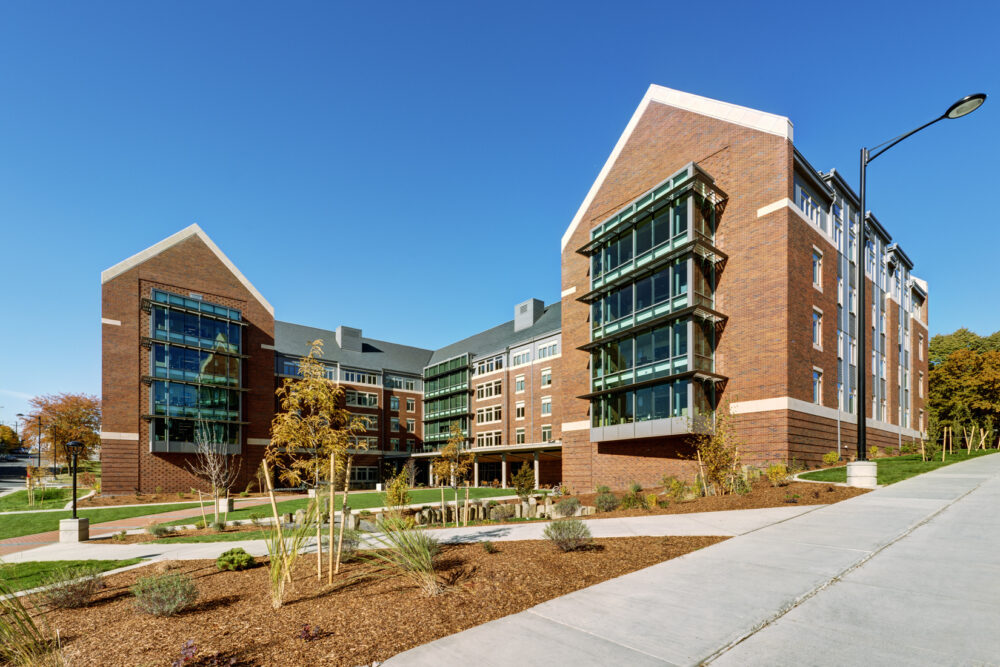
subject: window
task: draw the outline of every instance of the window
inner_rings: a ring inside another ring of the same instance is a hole
[[[476,386],[476,396],[477,400],[481,400],[501,395],[502,391],[502,379],[489,382],[483,383]]]
[[[515,366],[526,364],[531,361],[531,351],[532,350],[528,349],[514,354],[512,358],[512,365]]]
[[[523,393],[525,390],[525,376],[520,375],[515,377],[515,393]]]
[[[923,362],[924,354],[924,337],[922,333],[918,333],[918,359]]]
[[[812,341],[815,348],[822,350],[822,322],[823,316],[822,311],[814,308],[812,319]]]
[[[399,398],[393,395],[390,400],[390,409],[393,411],[398,411],[400,403],[399,402]]]
[[[857,314],[857,292],[856,288],[851,287],[849,291],[849,312],[853,314]]]
[[[515,431],[515,444],[525,444],[525,428],[517,428]]]
[[[402,388],[403,384],[403,378],[396,376],[388,376],[386,379],[386,386],[393,388]]]
[[[415,431],[415,420],[413,419],[408,419],[407,418],[406,423],[407,432],[412,433],[416,432]]]
[[[821,369],[814,368],[813,371],[812,387],[813,395],[813,403],[820,405],[822,404],[822,378],[823,374]]]
[[[544,345],[544,346],[538,348],[537,358],[542,359],[554,356],[558,354],[558,343],[553,342],[553,343]]]
[[[391,429],[394,433],[400,430],[400,422],[398,418],[393,417],[392,419],[391,417]]]
[[[842,382],[838,382],[837,387],[837,392],[838,410],[844,411],[844,387]]]
[[[355,413],[350,413],[352,417],[362,420],[367,426],[367,430],[371,431],[374,430],[378,430],[378,415],[367,415]]]
[[[918,396],[923,399],[924,393],[924,375],[922,371],[918,371]]]
[[[476,362],[474,368],[474,374],[478,375],[490,373],[503,368],[503,355],[498,355],[493,357]]]
[[[498,446],[502,444],[502,432],[498,430],[499,431],[490,431],[476,434],[476,446],[481,447]]]
[[[377,384],[378,378],[376,374],[357,371],[344,370],[342,380],[347,383],[352,383],[369,384],[373,385]]]
[[[476,412],[476,424],[492,423],[502,420],[502,407],[498,405],[482,408],[478,408]]]
[[[541,438],[542,442],[550,442],[552,439],[552,425],[542,425],[541,430]]]
[[[390,441],[390,445],[391,451],[399,451],[400,438],[391,438]]]
[[[844,334],[842,331],[838,331],[838,342],[837,351],[838,359],[844,359]]]
[[[550,368],[546,368],[541,371],[541,387],[550,387],[552,384],[552,374]]]
[[[416,380],[412,378],[404,378],[404,386],[405,390],[412,391],[416,391]]]
[[[515,419],[519,420],[523,420],[525,417],[525,403],[522,401],[516,403],[515,408]]]
[[[550,396],[546,396],[541,398],[541,416],[548,416],[552,414],[552,405]]]
[[[857,344],[856,340],[852,339],[850,343],[850,364],[857,367]]]
[[[812,254],[812,283],[814,287],[822,291],[822,267],[823,253],[814,247]]]
[[[347,406],[356,407],[378,407],[378,394],[365,392],[360,392],[349,389],[345,391],[345,400]]]
[[[415,399],[411,398],[406,398],[406,408],[407,412],[415,412]]]

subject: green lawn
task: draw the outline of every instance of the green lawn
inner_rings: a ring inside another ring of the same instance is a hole
[[[24,536],[44,532],[58,530],[60,519],[72,518],[72,510],[63,511],[0,515],[0,539]],[[197,503],[179,503],[166,505],[154,505],[134,507],[111,507],[107,508],[79,510],[77,516],[89,518],[91,526],[103,522],[196,507]]]
[[[349,494],[349,506],[354,510],[385,506],[385,494],[378,492],[365,492]],[[236,510],[228,514],[228,521],[245,521],[251,519],[250,514],[259,514],[264,517],[269,517],[272,513],[269,503],[249,508]],[[440,489],[415,489],[410,492],[411,504],[423,504],[439,503],[441,499]],[[473,488],[470,491],[470,499],[515,495],[515,489]],[[308,506],[309,498],[302,498],[277,503],[279,513],[291,513]],[[166,523],[169,525],[186,525],[195,523],[196,519],[181,519]],[[450,490],[445,490],[445,499],[454,502],[454,493]],[[335,500],[335,506],[338,511],[342,503],[342,494],[338,494]],[[459,498],[464,500],[464,489],[459,489]],[[211,515],[209,503],[206,507],[206,513]]]
[[[154,541],[156,543],[192,543],[223,542],[264,539],[269,537],[271,531],[265,530],[253,531],[231,532],[218,533],[210,532],[203,534],[187,536],[168,537],[160,538]]]
[[[63,567],[71,567],[86,566],[93,567],[102,572],[134,564],[140,562],[140,558],[124,560],[89,560],[29,562],[5,564],[0,564],[0,577],[10,586],[13,591],[27,590],[41,585],[43,578],[51,572]]]
[[[46,488],[44,492],[40,489],[34,489],[35,503],[32,507],[28,505],[28,490],[23,490],[1,497],[0,498],[0,512],[23,510],[58,509],[62,508],[71,498],[71,489],[63,488]],[[84,489],[78,489],[78,498],[89,492]]]
[[[879,485],[891,484],[944,466],[989,454],[995,454],[998,450],[973,450],[970,455],[965,449],[957,450],[953,454],[947,454],[944,463],[940,459],[940,454],[936,461],[922,462],[920,454],[913,454],[877,459],[877,481]],[[815,481],[834,482],[846,482],[846,467],[835,467],[802,474],[801,478]]]

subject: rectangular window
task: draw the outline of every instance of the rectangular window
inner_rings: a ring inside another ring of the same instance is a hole
[[[390,441],[390,445],[391,451],[399,451],[400,438],[391,438]]]
[[[554,356],[558,354],[558,343],[551,343],[538,348],[537,358],[542,359]]]
[[[546,368],[541,371],[541,387],[548,387],[552,385],[552,376],[551,369]]]
[[[394,433],[400,430],[400,422],[398,418],[393,417],[392,419],[391,417],[391,429]]]
[[[503,368],[503,355],[498,355],[493,357],[475,362],[474,374],[478,375],[490,373]]]
[[[837,390],[838,410],[844,411],[844,388],[843,383],[838,382],[837,386]]]
[[[541,438],[542,442],[550,442],[552,439],[552,425],[542,425],[541,430]]]
[[[922,371],[918,371],[918,396],[923,399],[924,393],[924,375]]]
[[[525,428],[517,428],[515,431],[515,444],[525,444]]]
[[[390,409],[393,411],[398,411],[400,403],[399,402],[399,398],[393,395],[390,399]]]
[[[499,405],[476,409],[476,424],[492,423],[502,420],[502,407]]]
[[[407,432],[412,433],[416,432],[415,431],[415,420],[413,419],[407,419],[406,422]]]
[[[812,320],[812,341],[815,348],[822,350],[822,322],[823,316],[822,311],[814,308]]]
[[[525,404],[522,400],[522,402],[517,402],[515,406],[515,419],[519,420],[523,420],[525,417]]]
[[[407,412],[415,412],[415,399],[407,398],[406,401],[406,408]]]
[[[404,389],[410,391],[416,391],[416,380],[411,378],[405,378],[404,381]]]
[[[551,397],[542,397],[541,402],[541,416],[548,416],[552,414],[552,410]]]
[[[515,393],[523,393],[525,390],[525,376],[520,375],[515,377]]]
[[[844,359],[844,334],[842,331],[838,331],[838,344],[837,351],[838,359]]]
[[[512,358],[512,365],[515,366],[526,364],[531,361],[531,351],[532,350],[528,349],[514,354]]]
[[[812,283],[814,287],[822,291],[822,268],[823,254],[819,250],[814,248],[812,254]]]
[[[501,395],[502,391],[502,379],[489,382],[483,383],[476,386],[476,396],[477,400],[481,400]]]
[[[918,359],[923,362],[924,354],[924,337],[922,333],[918,333]]]
[[[345,391],[345,397],[346,405],[352,407],[378,407],[378,393],[360,392],[349,389]]]
[[[812,387],[813,391],[813,402],[818,405],[822,405],[822,378],[823,374],[820,369],[814,368],[813,373]]]
[[[490,431],[488,432],[478,433],[476,436],[476,446],[481,447],[498,446],[502,444],[502,431]]]
[[[358,371],[344,370],[343,373],[343,382],[349,383],[368,384],[373,385],[378,384],[378,378],[376,374],[362,372]]]

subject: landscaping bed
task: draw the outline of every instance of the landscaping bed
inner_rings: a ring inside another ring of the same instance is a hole
[[[675,500],[663,495],[663,488],[644,489],[643,494],[656,493],[660,501],[669,501],[666,507],[657,506],[651,509],[618,509],[608,512],[600,512],[588,518],[604,518],[666,514],[677,514],[732,510],[756,509],[787,506],[791,504],[807,505],[830,504],[866,493],[867,489],[800,482],[792,482],[776,487],[764,479],[753,482],[750,493],[744,495],[736,494],[699,497],[687,500]],[[577,498],[582,505],[595,506],[596,493],[567,496]],[[615,493],[620,498],[626,494]]]
[[[481,544],[445,545],[435,560],[436,569],[447,586],[446,593],[427,598],[414,583],[402,577],[371,577],[371,566],[359,561],[347,562],[332,587],[316,582],[315,557],[302,556],[294,572],[294,585],[281,609],[272,609],[266,567],[245,570],[218,572],[213,561],[162,563],[107,577],[107,586],[88,607],[75,610],[52,609],[45,615],[48,626],[59,633],[68,665],[169,664],[180,657],[183,643],[192,639],[197,649],[195,660],[184,664],[219,664],[264,665],[322,664],[352,666],[384,660],[407,649],[534,606],[547,600],[714,544],[726,538],[706,537],[637,537],[596,540],[593,549],[564,553],[546,541],[498,542],[496,553],[487,553]],[[136,613],[128,588],[140,577],[168,567],[193,575],[200,596],[193,608],[177,616],[161,618]],[[310,633],[303,639],[303,626],[308,624]]]

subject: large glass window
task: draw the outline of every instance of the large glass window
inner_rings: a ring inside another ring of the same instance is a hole
[[[687,416],[689,411],[688,380],[676,380],[639,388],[633,391],[625,391],[594,398],[592,422],[594,426],[613,426],[628,423]]]

